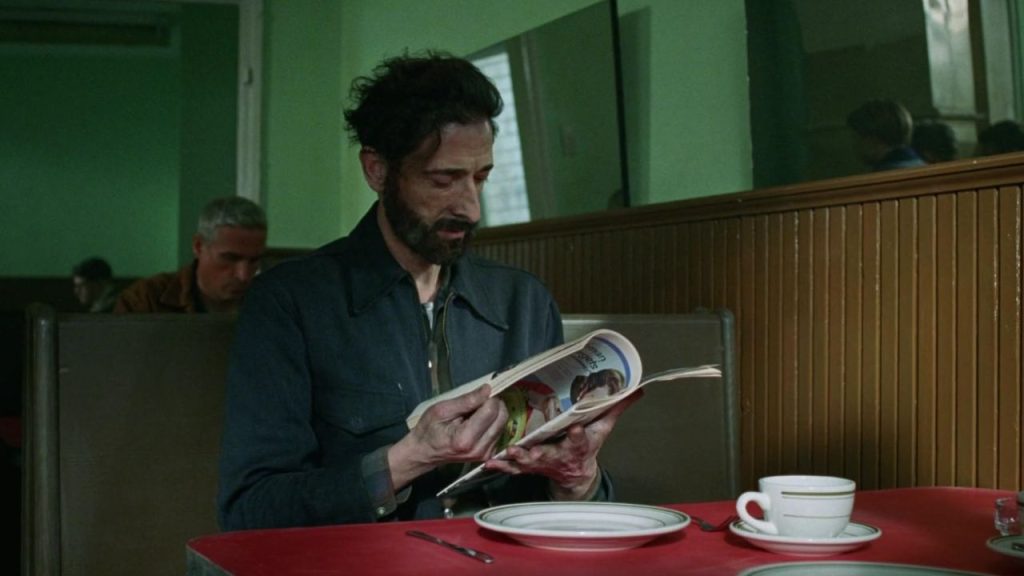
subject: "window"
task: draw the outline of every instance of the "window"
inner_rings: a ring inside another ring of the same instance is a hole
[[[473,63],[495,84],[504,101],[503,111],[495,120],[499,130],[493,148],[494,167],[484,188],[482,199],[483,225],[492,226],[530,221],[530,215],[520,139],[508,52],[501,51],[492,55],[474,59]]]

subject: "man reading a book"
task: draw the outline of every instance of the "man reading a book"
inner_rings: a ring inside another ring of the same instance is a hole
[[[628,401],[586,426],[576,424],[560,440],[528,449],[512,448],[505,460],[492,459],[507,418],[506,408],[485,386],[475,392],[433,404],[410,431],[404,418],[420,403],[452,387],[513,364],[563,342],[559,309],[542,283],[528,272],[474,257],[466,252],[480,216],[480,193],[492,168],[492,147],[502,100],[491,82],[466,60],[433,53],[387,59],[370,75],[353,83],[353,106],[344,113],[367,183],[379,198],[347,237],[331,242],[310,255],[279,264],[255,279],[240,315],[229,369],[218,506],[221,527],[228,530],[438,517],[506,502],[545,500],[598,500],[612,498],[610,480],[597,464],[597,452]],[[435,494],[458,476],[464,465],[483,461],[500,475],[450,501],[441,502]]]

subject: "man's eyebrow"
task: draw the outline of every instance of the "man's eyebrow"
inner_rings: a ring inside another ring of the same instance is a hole
[[[462,168],[436,168],[434,169],[424,169],[423,173],[429,175],[446,175],[455,176],[469,173],[472,171]],[[473,172],[480,172],[489,171],[493,169],[494,164],[489,164]]]

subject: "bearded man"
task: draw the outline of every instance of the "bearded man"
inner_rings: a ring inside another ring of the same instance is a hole
[[[546,288],[532,274],[466,254],[479,218],[481,190],[491,170],[495,122],[503,103],[492,83],[469,62],[438,53],[389,59],[353,85],[353,106],[344,113],[367,182],[379,198],[348,236],[326,245],[307,257],[282,263],[256,279],[240,315],[229,374],[218,505],[221,528],[228,530],[445,517],[505,502],[536,500],[604,500],[613,497],[610,480],[597,464],[596,454],[627,402],[587,426],[575,425],[559,442],[509,451],[507,460],[492,459],[508,415],[503,402],[489,397],[489,387],[432,406],[411,431],[404,420],[417,404],[449,388],[510,365],[563,342],[559,310]],[[505,474],[450,501],[440,502],[434,495],[453,480],[466,463],[479,462]]]

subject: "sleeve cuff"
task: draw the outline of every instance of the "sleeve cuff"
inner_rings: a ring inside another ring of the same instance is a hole
[[[362,457],[361,470],[368,497],[373,509],[373,515],[377,520],[393,514],[399,504],[404,503],[408,498],[411,492],[411,486],[406,487],[396,495],[392,481],[388,459],[388,451],[391,445],[385,445]]]

